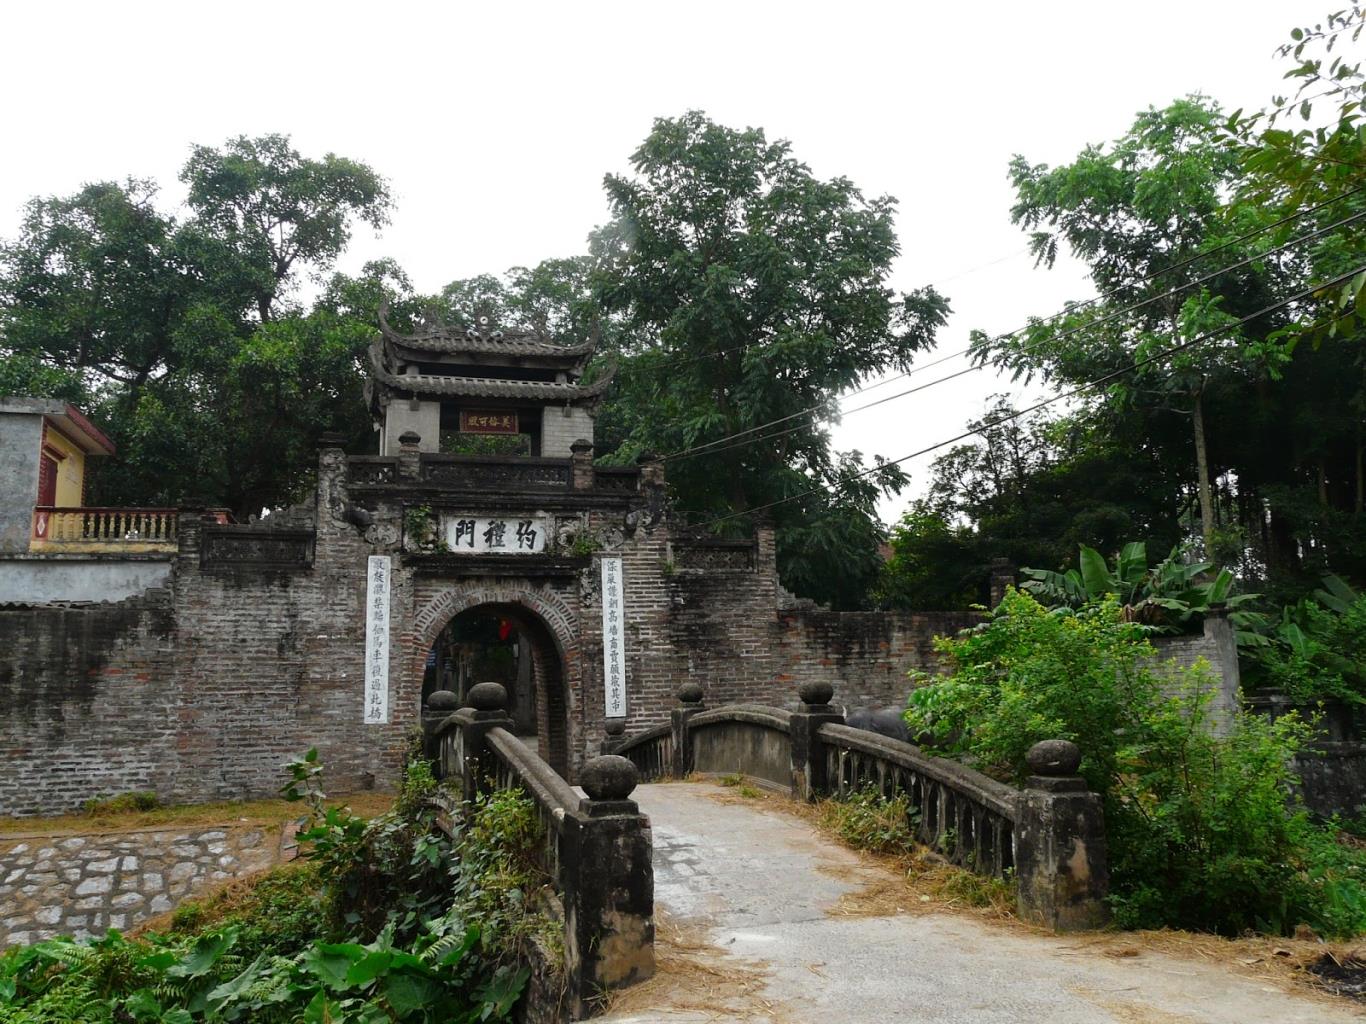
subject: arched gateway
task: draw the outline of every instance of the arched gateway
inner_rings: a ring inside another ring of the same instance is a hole
[[[502,683],[510,696],[510,710],[519,734],[532,742],[541,757],[562,774],[569,774],[569,723],[582,687],[575,610],[548,588],[537,589],[493,581],[477,583],[452,583],[414,614],[412,639],[405,660],[405,671],[421,681],[422,701],[435,689],[450,690],[463,699],[472,684],[489,679]],[[482,641],[438,643],[463,625],[471,627],[467,632],[494,627],[499,635],[497,646]],[[513,652],[506,665],[500,665],[483,650],[491,646]]]

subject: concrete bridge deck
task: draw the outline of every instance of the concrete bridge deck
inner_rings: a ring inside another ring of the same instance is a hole
[[[746,1021],[755,1024],[881,1024],[885,1022],[1000,1024],[1047,1020],[1051,1024],[1239,1024],[1270,1019],[1282,1024],[1336,1024],[1366,1017],[1346,1001],[1288,992],[1215,963],[1146,951],[1124,959],[1104,956],[1096,940],[1077,935],[1056,937],[952,913],[911,912],[855,917],[832,915],[842,896],[897,879],[894,872],[828,839],[794,816],[734,801],[732,791],[705,784],[642,785],[633,794],[653,825],[656,909],[660,917],[659,976],[620,995],[604,1020],[622,1024]]]

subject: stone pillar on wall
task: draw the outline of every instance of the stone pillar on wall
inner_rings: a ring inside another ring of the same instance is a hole
[[[566,815],[560,832],[558,855],[561,891],[566,917],[565,949],[568,1001],[575,1020],[588,1016],[592,1005],[607,992],[648,978],[655,973],[654,945],[652,839],[649,820],[629,798],[639,781],[636,767],[626,758],[607,754],[587,762],[580,781],[587,796],[581,803],[578,815]]]
[[[692,747],[689,732],[689,721],[705,709],[703,702],[704,691],[701,685],[695,682],[688,682],[680,686],[677,693],[681,706],[670,711],[673,746],[673,758],[672,773],[675,778],[682,779],[692,770]]]
[[[593,462],[593,454],[594,446],[592,442],[586,439],[580,438],[571,444],[572,472],[572,484],[574,490],[593,490],[595,480]]]
[[[399,438],[398,470],[400,478],[406,481],[417,481],[420,476],[420,451],[421,437],[415,431],[406,431]]]
[[[802,702],[797,711],[790,715],[790,729],[793,795],[811,803],[830,792],[824,747],[818,734],[821,727],[827,724],[843,724],[846,716],[830,704],[834,688],[826,681],[802,683],[798,691]]]
[[[1016,568],[1008,558],[993,558],[991,564],[989,578],[989,605],[993,608],[999,605],[1004,598],[1008,588],[1016,584]]]
[[[1205,639],[1210,651],[1206,656],[1210,663],[1215,687],[1208,709],[1216,735],[1228,735],[1241,705],[1241,682],[1236,637],[1226,609],[1213,609],[1204,616],[1203,630]]]

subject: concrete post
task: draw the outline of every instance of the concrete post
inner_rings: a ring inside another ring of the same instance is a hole
[[[570,447],[572,463],[572,488],[577,491],[582,490],[592,490],[595,484],[595,477],[593,461],[593,454],[594,446],[592,442],[582,438],[573,442]]]
[[[1015,567],[1008,558],[995,558],[991,561],[989,577],[989,604],[993,608],[999,605],[1004,598],[1008,587],[1015,585],[1016,581]]]
[[[652,843],[649,820],[629,797],[639,781],[636,767],[624,757],[608,754],[589,761],[579,777],[587,797],[581,802],[578,814],[565,817],[559,839],[560,883],[566,919],[566,963],[572,1019],[579,1019],[592,1009],[593,1002],[612,990],[652,977],[655,969],[654,947]]]
[[[431,693],[423,707],[421,718],[424,757],[432,761],[438,761],[440,757],[440,745],[436,730],[448,717],[459,709],[460,700],[456,694],[448,690],[436,690]]]
[[[406,481],[417,481],[420,477],[420,447],[421,437],[417,432],[409,430],[401,434],[399,438],[398,474],[400,479]]]
[[[467,696],[467,706],[452,714],[456,733],[454,750],[447,748],[442,751],[442,777],[453,779],[459,775],[461,798],[468,801],[473,799],[487,788],[486,781],[494,772],[486,742],[487,734],[496,726],[511,730],[513,722],[506,710],[507,694],[501,684],[484,682],[472,686]]]
[[[791,757],[794,796],[812,803],[831,792],[827,770],[825,751],[818,734],[819,728],[828,723],[844,724],[844,715],[829,704],[833,694],[832,684],[823,681],[803,683],[798,691],[802,701],[798,711],[792,714],[790,720]]]
[[[672,774],[675,779],[682,779],[692,771],[693,761],[689,729],[689,720],[705,709],[703,702],[704,691],[700,684],[689,682],[680,686],[676,694],[682,706],[671,710],[671,720],[673,755]]]
[[[1109,917],[1103,900],[1108,893],[1108,861],[1101,797],[1087,789],[1086,781],[1076,774],[1082,757],[1075,744],[1061,739],[1036,743],[1026,755],[1033,774],[1020,798],[1020,814],[1015,837],[1019,912],[1022,919],[1059,931],[1091,929],[1104,925]]]

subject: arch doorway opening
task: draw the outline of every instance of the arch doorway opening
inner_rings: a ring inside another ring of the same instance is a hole
[[[564,777],[568,773],[567,715],[562,657],[549,628],[533,613],[515,604],[484,604],[464,611],[451,618],[427,653],[421,694],[424,704],[433,691],[446,688],[463,700],[472,686],[489,680],[501,684],[508,693],[508,709],[516,734]]]

